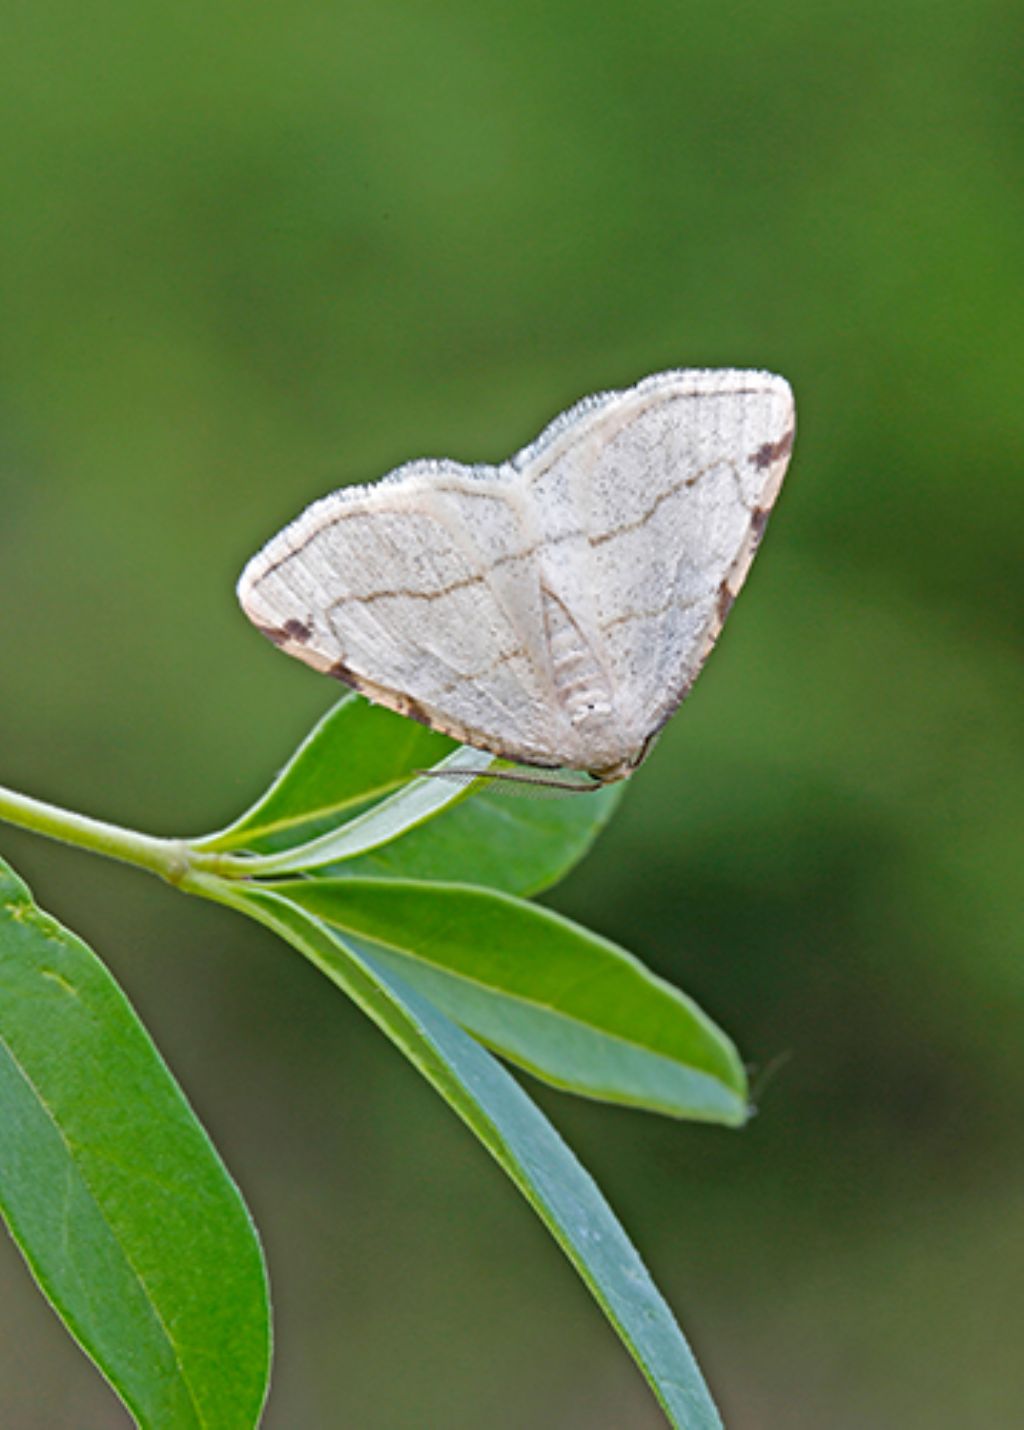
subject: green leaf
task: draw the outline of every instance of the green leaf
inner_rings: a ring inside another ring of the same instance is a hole
[[[197,851],[208,853],[245,849],[261,855],[304,847],[325,838],[310,854],[272,866],[276,872],[327,865],[333,873],[457,879],[525,894],[538,892],[556,882],[583,856],[607,821],[624,790],[624,784],[559,798],[534,797],[501,789],[461,788],[443,780],[428,781],[428,807],[417,820],[404,817],[400,830],[387,810],[378,828],[391,831],[380,839],[374,809],[366,812],[363,825],[345,834],[334,853],[326,837],[337,831],[341,819],[388,795],[454,750],[452,740],[349,694],[321,720],[256,805],[225,830],[190,842]],[[470,765],[484,766],[492,757],[475,752],[467,757]]]
[[[326,842],[313,850],[311,863],[290,861],[275,870],[319,867],[325,857],[333,875],[398,875],[405,878],[452,879],[528,895],[550,887],[584,856],[624,793],[625,784],[559,798],[538,798],[501,789],[462,789],[435,778],[428,811],[385,839],[366,839],[362,828],[346,836],[335,855]],[[261,854],[300,848],[337,831],[340,819],[391,793],[453,750],[453,741],[356,696],[348,694],[316,725],[261,799],[227,829],[190,842],[200,852],[225,852],[243,848]],[[468,758],[481,766],[492,756],[475,754]]]
[[[409,881],[313,878],[275,885],[277,891],[338,930],[373,941],[377,965],[392,971],[486,1044],[536,1076],[566,1091],[671,1115],[735,1125],[747,1120],[746,1078],[732,1042],[690,1000],[619,947],[555,913],[505,894],[470,886]]]
[[[312,870],[352,858],[393,842],[435,817],[446,808],[469,797],[476,783],[470,773],[486,768],[493,758],[467,747],[459,747],[433,768],[435,776],[413,779],[398,791],[341,825],[308,842],[247,859],[246,870],[249,878]],[[446,779],[443,775],[463,775],[461,779]]]
[[[404,834],[403,838],[348,863],[330,867],[326,872],[346,876],[451,880],[482,885],[524,895],[537,893],[555,884],[585,855],[625,793],[626,781],[590,792],[551,798],[525,796],[482,781],[473,798],[448,809],[428,824]]]
[[[257,1423],[266,1390],[269,1350],[266,1278],[258,1241],[241,1196],[124,996],[90,949],[36,906],[26,888],[0,860],[0,1209],[34,1276],[68,1329],[97,1364],[141,1425],[168,1430],[201,1426],[243,1430]]]
[[[721,1423],[691,1352],[668,1307],[595,1183],[546,1119],[507,1072],[490,1055],[421,996],[354,941],[344,940],[278,893],[211,881],[208,894],[255,917],[294,945],[363,1008],[442,1095],[488,1149],[537,1212],[582,1277],[643,1372],[673,1425],[690,1430],[715,1430]]]
[[[428,768],[456,748],[454,741],[413,721],[374,706],[353,693],[342,698],[313,729],[264,794],[247,812],[225,830],[192,842],[198,849],[223,851],[243,848],[258,852],[290,847],[309,841],[337,824],[340,816],[392,792],[421,769]]]

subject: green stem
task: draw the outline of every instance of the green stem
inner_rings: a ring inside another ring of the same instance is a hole
[[[192,862],[192,855],[188,845],[182,840],[157,838],[69,811],[0,786],[0,819],[38,833],[157,873],[173,884],[181,884],[189,872]]]

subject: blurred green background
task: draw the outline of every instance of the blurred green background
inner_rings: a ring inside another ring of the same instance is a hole
[[[1024,1252],[1022,860],[1021,516],[1024,503],[1024,11],[996,0],[861,4],[553,0],[255,4],[5,2],[1,11],[0,286],[0,781],[156,833],[196,833],[228,820],[339,691],[260,641],[234,606],[233,581],[250,552],[309,499],[418,455],[501,459],[579,395],[674,365],[765,365],[792,380],[801,421],[795,459],[765,546],[719,650],[598,848],[552,901],[625,945],[703,1001],[754,1065],[760,1117],[735,1134],[537,1095],[609,1193],[682,1321],[734,1430],[1018,1426],[1024,1413]],[[417,1077],[324,981],[258,929],[125,870],[2,829],[0,844],[42,901],[109,958],[244,1188],[265,1237],[276,1294],[277,1368],[266,1424],[276,1430],[659,1426],[660,1412],[573,1274],[504,1179]],[[8,1246],[0,1264],[0,1421],[6,1427],[114,1427],[128,1420],[34,1292]]]

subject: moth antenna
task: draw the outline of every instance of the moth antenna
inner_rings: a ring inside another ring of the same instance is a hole
[[[416,774],[425,777],[453,780],[465,783],[478,779],[502,782],[502,786],[515,786],[519,789],[508,789],[507,793],[539,794],[543,791],[555,793],[590,794],[602,788],[602,782],[589,776],[591,783],[581,783],[511,770],[504,771],[487,769],[477,771],[467,770],[448,770],[436,769],[419,769]]]

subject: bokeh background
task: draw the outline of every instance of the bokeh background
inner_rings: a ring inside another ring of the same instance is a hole
[[[3,1],[0,102],[0,781],[156,833],[196,833],[227,821],[261,785],[338,690],[261,642],[235,608],[232,583],[254,547],[311,498],[419,454],[501,459],[579,395],[673,365],[766,365],[793,381],[801,422],[794,463],[765,546],[714,659],[597,849],[551,899],[689,990],[728,1028],[755,1069],[760,1115],[744,1133],[709,1130],[537,1094],[611,1197],[681,1319],[734,1430],[1019,1426],[1024,1411],[1024,1269],[1021,578],[1024,453],[1024,11],[1006,0],[833,3],[675,0],[229,4]],[[657,1426],[663,1422],[639,1377],[545,1233],[449,1112],[338,994],[260,930],[130,872],[4,829],[0,845],[48,907],[94,944],[115,968],[243,1187],[265,1237],[277,1302],[277,1368],[266,1424],[275,1430]],[[117,1427],[128,1419],[36,1295],[10,1247],[0,1254],[0,1421],[6,1427]]]

